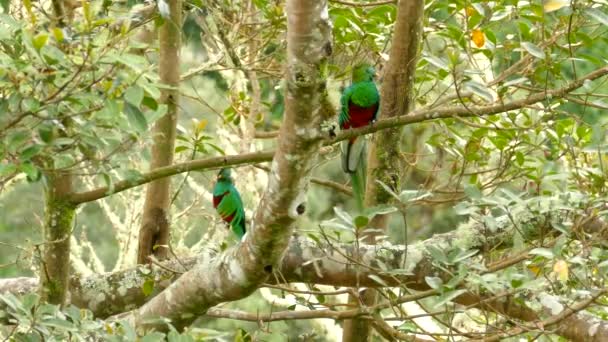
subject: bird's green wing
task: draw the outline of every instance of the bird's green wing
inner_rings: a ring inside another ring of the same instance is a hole
[[[352,93],[352,86],[348,86],[350,87],[345,88],[340,98],[341,108],[339,115],[339,127],[343,127],[344,124],[350,120],[349,108],[349,104]]]
[[[242,208],[242,202],[239,195],[233,187],[230,187],[227,191],[218,205],[216,209],[220,216],[224,217],[232,215],[241,205]]]

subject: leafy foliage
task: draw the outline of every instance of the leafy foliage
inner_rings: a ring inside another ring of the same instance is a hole
[[[360,243],[369,223],[376,214],[391,214],[391,230],[380,241],[418,247],[425,238],[458,229],[472,234],[423,249],[433,267],[445,273],[425,277],[425,285],[438,292],[421,302],[427,312],[443,311],[434,317],[451,323],[455,300],[463,291],[496,296],[509,289],[517,300],[541,312],[547,294],[568,305],[594,289],[604,288],[608,256],[599,234],[583,229],[586,218],[606,218],[607,140],[605,111],[608,88],[603,80],[587,81],[577,90],[487,116],[488,106],[500,106],[563,87],[606,65],[608,14],[600,1],[553,2],[549,1],[440,1],[427,2],[420,56],[416,69],[415,108],[431,113],[427,119],[404,128],[402,137],[403,189],[383,186],[395,202],[351,216],[352,199],[331,187],[311,187],[306,216],[299,225],[307,236],[319,243]],[[78,8],[69,26],[60,30],[46,14],[46,4],[1,2],[0,34],[0,206],[19,218],[1,218],[0,241],[19,248],[1,251],[2,262],[18,262],[12,273],[38,271],[28,263],[36,258],[40,240],[36,217],[42,215],[41,190],[46,172],[68,171],[76,175],[78,192],[107,185],[111,191],[116,179],[139,179],[147,168],[150,128],[167,110],[160,102],[156,46],[135,39],[139,31],[155,31],[156,17],[142,18],[128,14],[134,2],[91,1]],[[188,46],[183,50],[184,68],[176,149],[178,162],[209,155],[228,155],[274,147],[274,141],[251,138],[280,126],[285,89],[282,79],[285,60],[285,9],[282,1],[255,0],[250,3],[239,1],[186,1]],[[74,268],[82,275],[129,267],[141,203],[140,190],[108,197],[80,209],[73,236]],[[333,23],[334,49],[326,70],[329,97],[337,109],[339,89],[349,82],[350,67],[363,60],[377,65],[381,85],[397,13],[395,5],[354,6],[332,1],[328,11]],[[15,338],[135,340],[136,332],[125,322],[113,325],[93,318],[87,310],[70,307],[63,311],[28,295],[20,301],[5,294],[8,318],[18,323]],[[210,174],[189,174],[181,180],[173,197],[173,247],[179,257],[206,248],[220,248],[222,235],[209,202]],[[251,217],[267,180],[265,170],[240,168],[237,182]],[[341,301],[311,285],[316,294],[296,297],[284,307],[333,310]],[[187,335],[151,333],[141,340],[184,340],[223,337],[228,334],[193,328]],[[315,177],[344,183],[333,151],[315,171]],[[388,268],[379,256],[372,266],[379,272],[372,280],[383,286],[387,277],[413,274],[412,267]],[[463,320],[503,327],[508,325],[498,315],[466,310]],[[402,321],[397,327],[404,332],[425,332],[420,326],[388,309],[378,312],[383,318]],[[460,108],[482,108],[473,115],[434,119],[433,111]],[[217,322],[219,328],[244,341],[264,329],[255,326],[232,334],[235,326]],[[410,291],[407,284],[383,290],[384,298],[393,299]],[[527,252],[521,261],[488,273],[489,267]],[[606,317],[605,307],[599,306],[587,310],[598,317]],[[251,300],[238,305],[253,312],[259,303]],[[492,249],[479,248],[494,240]],[[483,232],[466,228],[483,226]],[[153,291],[151,282],[142,291]],[[283,290],[273,293],[285,297]]]

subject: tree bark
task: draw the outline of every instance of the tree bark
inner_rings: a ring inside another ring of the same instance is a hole
[[[303,238],[292,238],[281,264],[281,278],[270,278],[269,281],[301,282],[339,286],[352,286],[359,283],[363,286],[376,287],[384,286],[369,278],[370,273],[382,277],[387,286],[399,286],[406,283],[409,288],[419,291],[425,291],[429,289],[424,277],[441,276],[447,281],[451,276],[448,272],[434,264],[432,257],[426,254],[427,246],[446,248],[469,241],[467,248],[482,249],[493,249],[499,244],[504,248],[509,248],[514,228],[534,222],[538,226],[544,225],[546,217],[522,219],[518,215],[513,223],[508,220],[499,220],[498,231],[484,239],[482,232],[486,229],[482,223],[474,221],[462,225],[452,232],[436,235],[420,244],[406,246],[381,246],[362,245],[358,250],[369,267],[364,273],[355,271],[354,267],[343,255],[354,255],[356,247],[352,245],[321,245]],[[97,317],[106,317],[141,305],[171,284],[179,275],[169,270],[183,271],[190,269],[198,262],[209,265],[211,260],[217,257],[216,252],[201,253],[196,257],[164,262],[162,268],[155,265],[143,266],[108,274],[96,275],[85,278],[71,278],[71,302],[78,307],[91,309]],[[483,295],[467,292],[454,299],[456,303],[502,314],[526,322],[537,321],[541,315],[521,304],[521,297],[500,295],[490,293]],[[556,327],[555,333],[575,341],[605,341],[608,336],[608,322],[591,316],[584,312],[574,312],[571,316],[563,319]],[[0,279],[0,293],[26,294],[36,290],[37,280],[33,278]],[[598,220],[580,220],[576,221],[586,221],[582,228],[587,234],[593,234],[598,239],[606,239],[606,224]],[[411,271],[412,275],[404,274],[388,275],[372,271],[381,268],[380,261],[391,270],[402,268]],[[327,313],[319,316],[331,318],[350,317],[343,311],[322,310]],[[154,282],[154,290],[147,294],[142,291],[145,282]],[[492,267],[485,272],[493,272],[513,264],[500,262],[501,266]],[[259,320],[263,320],[264,313],[259,313]],[[279,313],[273,313],[275,318],[283,315]],[[315,313],[310,313],[309,318],[313,317]],[[552,311],[547,307],[543,311]]]
[[[63,305],[69,290],[70,252],[70,240],[75,212],[75,207],[66,199],[72,190],[72,176],[68,173],[54,172],[45,174],[46,186],[44,236],[44,244],[42,248],[42,255],[39,274],[41,280],[39,290],[42,301]]]
[[[172,89],[162,89],[161,102],[168,106],[166,114],[156,122],[153,131],[153,139],[151,169],[172,165],[173,160],[178,110],[180,72],[181,22],[181,0],[168,0],[170,15],[161,27],[159,33],[160,54],[159,59],[159,71],[161,82]],[[163,178],[150,183],[147,188],[141,226],[139,234],[138,263],[142,264],[149,261],[148,256],[153,255],[158,259],[163,259],[167,257],[170,234],[170,220],[169,216],[170,204],[170,178]]]
[[[400,1],[398,5],[397,16],[388,64],[385,71],[381,88],[380,119],[396,117],[411,110],[414,79],[420,38],[421,38],[424,1],[420,0]],[[365,203],[366,207],[389,203],[392,197],[375,180],[379,180],[396,191],[400,190],[400,180],[403,167],[401,160],[400,146],[401,138],[401,127],[397,127],[384,130],[373,137],[369,150]],[[343,342],[360,341],[367,341],[370,337],[371,325],[370,320],[364,319],[345,320]],[[389,217],[385,215],[378,215],[371,220],[369,227],[374,229],[365,233],[364,240],[370,244],[375,243],[376,238],[386,230]],[[364,290],[357,296],[350,296],[351,303],[367,306],[373,305],[376,300],[376,292],[372,290]]]
[[[268,282],[300,282],[338,286],[353,286],[357,284],[368,287],[401,286],[405,284],[411,289],[418,291],[430,290],[425,277],[438,276],[447,281],[452,277],[451,271],[434,263],[427,251],[429,246],[449,250],[455,245],[466,249],[489,250],[498,248],[510,248],[516,227],[532,225],[531,231],[536,232],[546,225],[547,217],[515,215],[513,223],[508,217],[497,218],[497,229],[492,235],[484,236],[483,232],[487,229],[482,221],[472,220],[459,226],[456,230],[443,234],[437,234],[423,242],[408,246],[372,245],[322,245],[303,238],[292,238],[280,265],[281,277],[271,277]],[[71,304],[92,310],[96,317],[107,317],[140,306],[175,281],[181,272],[192,269],[196,264],[211,265],[218,255],[216,251],[206,251],[195,257],[166,261],[161,266],[147,265],[117,272],[81,278],[75,277],[71,279]],[[453,300],[457,303],[497,313],[523,321],[537,321],[542,313],[538,313],[521,304],[522,296],[506,296],[495,293],[479,294],[467,291]],[[575,341],[605,341],[608,335],[608,322],[599,320],[584,312],[577,312],[565,318],[556,327],[555,333]],[[558,221],[566,216],[581,224],[581,229],[587,234],[593,235],[594,239],[605,240],[608,233],[605,222],[599,219],[580,217],[571,217],[572,212],[563,212],[553,219]],[[18,295],[34,292],[39,281],[33,278],[0,279],[0,293],[12,293]],[[521,262],[532,256],[528,254],[496,262],[483,272],[493,273]],[[357,316],[338,311],[324,310],[322,317],[338,319]],[[352,263],[352,256],[359,252],[367,266],[358,271]],[[391,305],[398,305],[398,301],[411,301],[413,296],[405,296],[393,303],[382,303],[379,308],[385,308]],[[403,269],[403,273],[391,274],[375,271],[383,269],[383,265],[390,270]],[[152,292],[146,294],[142,289],[147,281],[154,284]],[[383,285],[370,278],[371,273],[379,277],[387,284]],[[542,309],[553,316],[554,305]],[[183,315],[194,315],[190,310]],[[220,272],[209,268],[208,272]],[[439,293],[424,294],[424,297]],[[5,309],[0,302],[0,310]],[[344,256],[351,256],[350,260]]]

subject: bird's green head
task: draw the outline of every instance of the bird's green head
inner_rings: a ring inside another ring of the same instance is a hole
[[[225,181],[232,182],[231,171],[231,169],[229,168],[222,168],[219,172],[217,178],[218,181]]]
[[[375,74],[375,70],[373,66],[369,64],[365,63],[361,63],[363,64],[358,64],[353,70],[352,81],[355,82],[360,82],[373,81],[374,76]]]

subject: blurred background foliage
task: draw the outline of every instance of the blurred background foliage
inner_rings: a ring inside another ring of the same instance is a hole
[[[42,242],[43,186],[40,171],[47,167],[75,169],[80,191],[108,185],[120,179],[136,178],[148,169],[151,124],[167,110],[157,103],[160,87],[156,74],[157,42],[152,38],[161,19],[144,20],[132,14],[147,4],[133,1],[91,1],[87,7],[77,6],[71,27],[59,32],[43,14],[49,4],[2,1],[4,13],[0,15],[0,121],[2,145],[0,149],[0,277],[35,276],[36,245]],[[394,243],[412,242],[453,229],[472,214],[461,203],[477,203],[481,197],[492,199],[498,189],[506,189],[521,199],[580,191],[592,202],[606,192],[606,82],[588,82],[570,98],[548,100],[521,110],[489,117],[455,118],[405,126],[401,143],[406,166],[403,191],[399,195],[407,207],[407,240],[401,215],[393,216],[387,239]],[[455,1],[439,0],[426,3],[423,42],[416,77],[416,108],[464,104],[473,105],[524,98],[529,94],[559,87],[606,64],[608,14],[602,1],[576,1],[576,7],[552,1]],[[252,124],[257,133],[276,131],[281,121],[283,106],[286,20],[283,1],[268,0],[236,1],[218,0],[206,2],[185,0],[184,45],[182,52],[182,81],[176,162],[273,147],[273,139],[247,139]],[[80,206],[73,233],[74,271],[83,275],[120,269],[134,265],[143,189],[137,188]],[[364,59],[376,65],[381,85],[382,66],[386,63],[396,11],[395,4],[362,6],[330,1],[330,16],[334,25],[334,51],[327,68],[330,98],[337,109],[340,91],[349,81],[350,67]],[[212,210],[209,193],[216,171],[186,173],[173,177],[172,248],[177,255],[188,255],[202,248],[221,248],[234,243]],[[350,211],[355,205],[347,195],[328,187],[311,186],[306,217],[297,224],[300,234],[317,234],[322,222],[335,219],[334,206]],[[311,322],[281,322],[265,327],[227,320],[206,320],[202,326],[230,332],[240,326],[267,341],[309,334]],[[236,182],[251,218],[266,183],[266,171],[249,166],[236,169]],[[347,183],[336,158],[338,150],[333,148],[314,171],[315,177]],[[259,294],[228,305],[252,312],[270,310],[272,301]],[[503,72],[528,57],[534,61],[511,75]],[[352,230],[340,233],[344,242],[353,238]],[[259,89],[251,88],[251,77],[258,79]],[[88,72],[78,74],[78,65],[85,65]],[[54,102],[54,90],[63,96]],[[323,340],[321,333],[309,340]],[[12,123],[22,113],[23,120]]]

